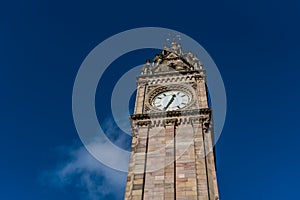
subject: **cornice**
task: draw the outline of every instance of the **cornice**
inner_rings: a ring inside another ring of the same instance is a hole
[[[159,112],[155,112],[144,114],[136,114],[130,115],[130,118],[133,120],[142,120],[162,118],[180,117],[185,116],[209,115],[210,116],[212,111],[211,110],[210,108],[203,108],[201,109],[185,110],[167,111]]]
[[[205,76],[206,70],[204,69],[199,69],[201,70],[185,71],[175,71],[167,72],[163,72],[156,74],[151,74],[141,75],[137,76],[137,80],[143,78],[141,79],[150,78],[154,78],[170,76],[186,75],[195,74],[204,74]]]
[[[183,73],[167,73],[163,74],[147,75],[138,76],[136,80],[138,86],[139,85],[145,85],[164,84],[170,84],[182,82],[193,81],[197,81],[202,80],[206,81],[206,79],[205,70],[201,71],[195,71]]]

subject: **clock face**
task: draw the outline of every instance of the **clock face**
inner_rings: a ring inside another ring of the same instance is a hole
[[[190,102],[190,97],[184,92],[176,90],[172,90],[170,91],[166,91],[158,95],[153,99],[152,104],[155,107],[161,110],[169,111],[176,110],[186,107]]]

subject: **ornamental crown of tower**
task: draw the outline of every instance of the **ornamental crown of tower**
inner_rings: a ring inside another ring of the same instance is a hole
[[[199,60],[196,55],[195,55],[190,52],[184,52],[180,44],[174,41],[173,40],[170,47],[164,46],[161,52],[161,53],[156,55],[153,60],[153,64],[151,64],[149,59],[146,60],[146,64],[145,65],[142,69],[142,75],[148,75],[172,71],[176,70],[177,72],[193,71],[202,69],[202,64]]]

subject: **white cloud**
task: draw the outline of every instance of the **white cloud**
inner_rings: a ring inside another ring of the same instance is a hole
[[[127,173],[114,170],[109,168],[102,164],[89,153],[84,146],[80,146],[72,146],[60,148],[59,154],[64,156],[67,159],[57,165],[54,169],[45,171],[41,176],[42,184],[62,189],[73,187],[79,192],[80,199],[85,200],[114,199],[123,199],[125,188]],[[115,137],[114,142],[121,144],[128,143],[128,137],[121,134],[119,134],[120,136]],[[117,155],[110,155],[112,160],[114,159],[121,164],[128,163],[130,158],[123,158]],[[105,150],[101,144],[95,142],[95,144],[91,144],[101,151]],[[107,134],[117,134],[115,129],[109,126]]]
[[[42,180],[44,184],[63,189],[63,188],[68,187],[74,187],[79,190],[81,195],[81,199],[86,200],[98,200],[104,198],[108,196],[113,196],[117,199],[122,199],[125,191],[126,173],[113,170],[103,165],[98,161],[90,155],[84,147],[74,148],[75,147],[70,147],[67,155],[69,159],[58,166],[55,169],[46,171],[42,174]],[[66,150],[67,148],[63,148]]]

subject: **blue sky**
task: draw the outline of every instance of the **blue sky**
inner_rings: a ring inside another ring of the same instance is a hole
[[[83,60],[94,47],[110,36],[128,29],[147,26],[165,27],[183,32],[198,41],[210,54],[221,72],[227,93],[227,116],[223,132],[216,146],[218,180],[221,199],[229,200],[268,199],[277,200],[297,198],[300,178],[299,139],[299,77],[300,31],[298,27],[300,16],[300,1],[220,1],[174,2],[162,1],[158,2],[128,1],[117,2],[83,1],[20,1],[0,2],[0,83],[1,107],[0,111],[1,127],[0,199],[7,200],[57,199],[67,200],[122,199],[126,174],[110,170],[99,163],[88,154],[81,143],[74,125],[72,115],[72,90],[76,74]],[[129,147],[130,138],[122,133],[114,124],[108,106],[111,92],[116,80],[131,67],[145,62],[145,58],[153,58],[157,50],[149,49],[130,53],[121,57],[108,68],[102,81],[108,86],[104,89],[98,88],[96,98],[96,105],[99,121],[107,127],[111,140],[125,148]]]

